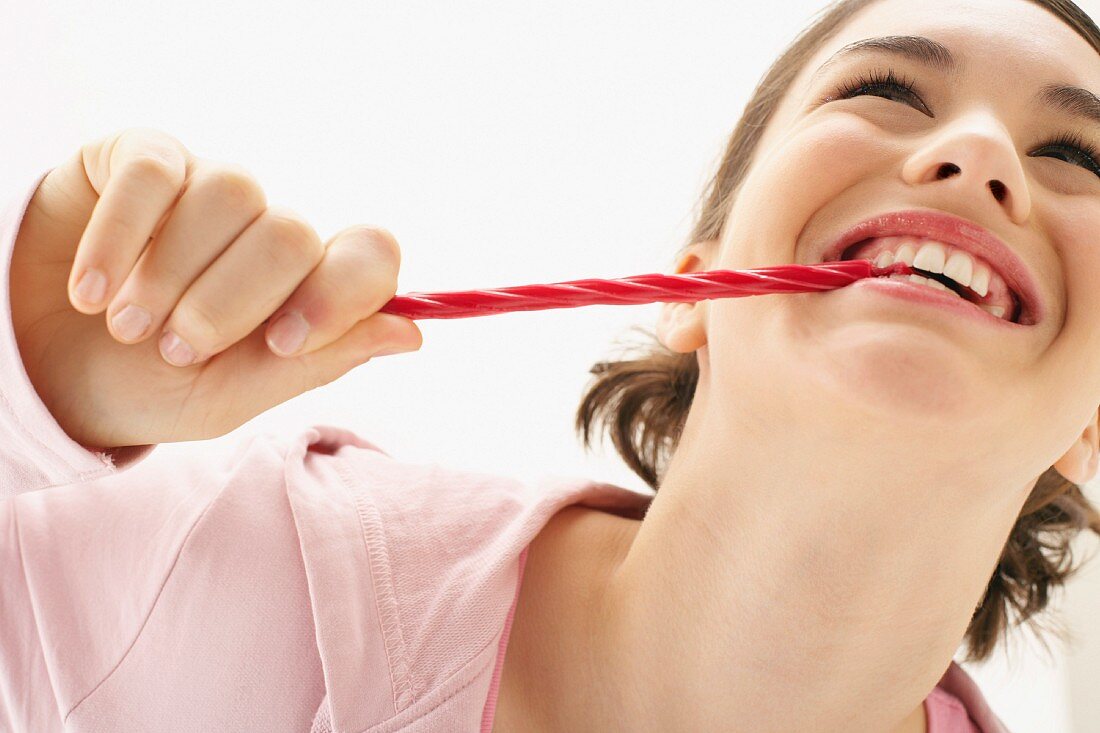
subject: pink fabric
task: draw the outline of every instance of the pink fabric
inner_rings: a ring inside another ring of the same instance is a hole
[[[504,625],[500,642],[498,648],[497,658],[482,718],[481,733],[491,733],[496,709],[501,674],[513,620],[520,593],[522,579],[528,551],[525,547],[519,558],[518,576],[515,596]]]
[[[952,662],[926,701],[926,710],[929,714],[928,733],[1008,733],[1008,729],[990,707],[978,686],[962,667]]]
[[[618,486],[557,476],[529,483],[501,476],[401,462],[351,431],[319,424],[292,436],[265,434],[241,442],[233,455],[219,461],[184,463],[150,445],[100,449],[74,443],[54,420],[29,382],[12,332],[8,283],[12,247],[25,209],[46,171],[0,213],[0,626],[0,731],[263,731],[359,732],[491,731],[501,669],[529,543],[556,512],[574,503],[641,519],[651,497]],[[965,672],[953,664],[928,702],[935,733],[975,730],[960,725],[967,710],[984,731],[1004,731]]]
[[[969,715],[965,704],[959,698],[937,685],[925,700],[928,733],[981,733],[982,729],[977,726]]]

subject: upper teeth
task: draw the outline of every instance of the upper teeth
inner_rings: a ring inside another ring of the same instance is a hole
[[[910,266],[930,272],[943,274],[963,286],[968,287],[982,297],[987,296],[992,269],[985,263],[975,259],[968,253],[958,248],[931,240],[916,242],[904,241],[892,253],[889,249],[881,251],[873,263],[878,267],[886,267],[897,261],[903,261]]]

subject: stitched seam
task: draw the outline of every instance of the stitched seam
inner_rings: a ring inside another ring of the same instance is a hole
[[[433,713],[441,706],[464,690],[477,680],[486,669],[495,663],[495,656],[491,658],[484,664],[461,686],[449,694],[427,710],[401,725],[401,728],[387,728],[391,723],[392,719],[363,730],[359,733],[387,733],[404,729]],[[482,651],[493,643],[482,646]]]
[[[408,721],[409,724],[421,719],[430,714],[443,704],[477,680],[478,676],[494,665],[496,660],[496,655],[491,655],[489,659],[480,666],[467,682],[425,711],[412,720]],[[468,672],[468,667],[472,661],[482,654],[491,646],[499,646],[500,640],[494,636],[475,652],[458,668],[432,689],[432,691],[446,687],[455,678]],[[360,733],[375,733],[380,727],[392,722],[396,715]]]
[[[65,724],[82,704],[102,686],[119,668],[135,645],[146,627],[157,606],[169,579],[174,571],[187,544],[196,527],[225,490],[232,478],[230,477],[199,515],[192,524],[180,545],[169,569],[161,583],[153,602],[141,625],[130,644],[116,663],[100,682],[81,698],[65,716],[64,720]]]
[[[498,673],[502,668],[511,634],[511,630],[514,623],[514,617],[521,595],[523,578],[529,545],[521,551],[518,561],[516,588],[501,631],[497,652],[490,678],[490,690],[482,709],[481,732],[485,730],[495,717],[496,707],[499,696],[499,686],[501,681]],[[493,713],[490,717],[489,706],[493,706]]]
[[[355,503],[363,540],[368,556],[375,592],[376,606],[382,628],[382,636],[389,662],[394,708],[399,713],[411,704],[415,697],[415,686],[408,661],[407,649],[402,635],[399,609],[393,590],[391,570],[379,513],[363,492],[353,490],[354,483],[347,473],[344,462],[335,462],[338,474],[352,496]]]
[[[12,522],[15,528],[16,545],[19,551],[20,566],[22,570],[24,587],[28,589],[28,602],[31,608],[34,623],[39,643],[39,651],[42,655],[44,663],[48,671],[50,667],[45,654],[46,647],[34,602],[29,594],[30,588],[29,577],[26,567],[17,512],[17,507],[13,502],[11,506],[12,512]],[[47,674],[54,697],[55,708],[59,702],[52,674]],[[60,720],[60,712],[58,708],[57,712]]]

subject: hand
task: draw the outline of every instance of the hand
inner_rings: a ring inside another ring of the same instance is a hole
[[[218,438],[272,407],[333,380],[383,352],[419,350],[423,337],[413,320],[377,311],[396,293],[401,250],[389,231],[358,226],[345,229],[324,244],[308,224],[285,208],[268,207],[262,188],[241,168],[195,157],[176,139],[156,130],[136,127],[88,144],[44,178],[29,204],[15,244],[10,277],[13,323],[24,365],[38,394],[68,435],[83,446],[101,448]],[[293,334],[291,324],[309,325],[304,344],[290,356],[277,355],[274,340]]]

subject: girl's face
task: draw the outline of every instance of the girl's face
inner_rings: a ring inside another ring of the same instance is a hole
[[[746,399],[798,410],[796,416],[846,416],[869,428],[885,420],[903,427],[918,449],[960,458],[984,448],[1014,475],[1036,477],[1053,464],[1070,480],[1084,481],[1095,467],[1097,406],[1100,402],[1100,160],[1053,141],[1064,133],[1079,133],[1084,143],[1100,150],[1100,120],[1072,114],[1032,99],[1047,84],[1071,85],[1100,94],[1100,54],[1060,19],[1026,0],[923,0],[919,3],[882,0],[858,14],[803,67],[767,128],[719,241],[695,243],[676,272],[818,262],[843,231],[872,216],[905,209],[932,209],[965,219],[991,232],[1021,259],[1036,285],[1045,316],[1035,325],[1010,327],[856,286],[821,293],[751,297],[666,305],[657,332],[663,342],[677,352],[699,351],[701,396],[719,413],[741,409]],[[825,61],[853,41],[884,36],[921,36],[945,46],[956,63],[953,71],[884,51],[841,54],[818,72]],[[890,72],[913,89],[878,87],[842,99],[841,89],[850,82]]]

